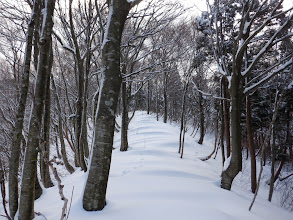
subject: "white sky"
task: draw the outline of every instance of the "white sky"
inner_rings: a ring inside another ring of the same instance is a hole
[[[202,11],[206,11],[207,9],[206,4],[206,0],[177,0],[180,2],[185,6],[188,7],[193,7],[193,8],[190,13],[200,15],[201,10]],[[284,4],[283,2],[284,8],[288,9],[292,7],[293,7],[293,0],[284,0]],[[212,0],[209,1],[212,2]]]

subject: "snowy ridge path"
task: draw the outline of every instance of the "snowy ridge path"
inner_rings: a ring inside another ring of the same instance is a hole
[[[103,211],[93,212],[85,212],[82,208],[82,195],[86,174],[79,171],[62,179],[66,196],[69,200],[74,186],[73,200],[69,217],[70,220],[92,220],[96,219],[107,220],[192,220],[196,219],[203,220],[279,220],[293,220],[293,215],[266,201],[267,194],[258,197],[251,213],[248,209],[253,195],[242,187],[236,182],[231,191],[222,190],[219,186],[221,170],[221,158],[213,159],[204,162],[197,158],[210,154],[213,148],[213,143],[207,136],[203,146],[197,144],[197,140],[186,134],[184,158],[180,159],[178,152],[179,126],[167,124],[156,121],[154,116],[148,115],[144,112],[137,112],[130,124],[129,137],[129,151],[120,153],[120,133],[115,134],[114,148],[107,194],[107,204]],[[57,186],[44,191],[44,195],[36,201],[36,211],[41,212],[50,220],[60,219],[61,208],[63,204],[59,197]],[[44,219],[40,217],[35,219]]]

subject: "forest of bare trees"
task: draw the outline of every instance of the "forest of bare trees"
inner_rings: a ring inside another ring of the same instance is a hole
[[[154,115],[165,123],[177,123],[180,127],[178,134],[178,157],[184,158],[184,140],[188,130],[192,135],[199,134],[198,144],[204,144],[206,133],[214,136],[214,151],[202,161],[217,157],[222,157],[223,170],[220,187],[229,190],[233,187],[233,180],[242,169],[242,160],[251,160],[251,193],[257,194],[259,188],[257,162],[271,167],[269,202],[272,200],[275,183],[289,196],[282,202],[284,207],[293,212],[293,195],[290,187],[293,183],[293,21],[293,9],[283,5],[283,1],[245,0],[223,0],[207,1],[207,10],[195,16],[178,1],[152,0],[17,0],[0,0],[0,166],[0,176],[2,203],[7,219],[34,219],[34,201],[42,195],[42,189],[54,186],[52,178],[57,178],[62,199],[62,185],[54,166],[62,164],[71,175],[79,168],[88,174],[82,201],[83,208],[88,211],[101,210],[105,207],[114,133],[121,131],[120,151],[128,151],[128,128],[136,111],[141,110]],[[63,212],[61,219],[66,219],[66,203]],[[121,125],[115,120],[121,116]]]

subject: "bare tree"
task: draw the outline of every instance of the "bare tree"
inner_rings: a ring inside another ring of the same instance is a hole
[[[91,163],[83,197],[83,209],[90,211],[103,209],[106,204],[106,192],[110,167],[113,143],[113,139],[115,124],[115,113],[117,105],[119,93],[122,81],[120,69],[120,49],[122,33],[127,16],[131,8],[132,7],[140,2],[140,0],[134,1],[130,3],[125,0],[112,0],[108,2],[109,8],[109,12],[106,31],[104,36],[104,40],[102,46],[102,83],[99,94],[99,99],[95,122],[95,135],[91,158]]]
[[[37,74],[37,78],[35,86],[33,107],[30,122],[29,129],[29,133],[25,159],[22,176],[22,180],[20,200],[19,211],[19,219],[33,219],[34,215],[34,208],[35,180],[37,168],[37,162],[38,150],[41,138],[40,135],[42,116],[44,108],[45,93],[46,89],[47,81],[49,79],[48,75],[51,71],[52,63],[50,66],[50,53],[47,52],[51,49],[52,40],[51,37],[53,25],[53,14],[55,6],[55,0],[49,0],[45,2],[43,13],[43,24],[41,28],[40,36],[39,49],[39,56]]]
[[[242,168],[241,131],[241,105],[244,98],[279,73],[288,71],[292,64],[293,60],[291,55],[287,53],[280,54],[273,59],[270,58],[270,50],[277,50],[279,43],[292,36],[292,34],[285,31],[292,26],[292,15],[287,15],[292,9],[286,10],[282,10],[281,6],[283,1],[279,1],[269,4],[265,1],[252,1],[238,2],[240,4],[229,4],[225,1],[215,1],[213,6],[210,8],[212,16],[212,25],[214,34],[215,46],[215,55],[218,65],[220,73],[229,77],[230,85],[229,90],[231,98],[231,135],[232,153],[230,165],[222,172],[221,187],[225,189],[230,190],[233,180]],[[230,15],[236,16],[237,13],[239,16],[239,22],[231,24],[227,23]],[[263,67],[258,70],[263,59],[269,59],[271,63],[268,67]],[[248,76],[250,80],[247,84],[243,84]],[[271,27],[272,21],[279,25]]]

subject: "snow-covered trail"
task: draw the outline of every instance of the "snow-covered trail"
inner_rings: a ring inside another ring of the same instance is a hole
[[[263,219],[268,220],[293,220],[293,215],[268,202],[264,198],[258,197],[252,212],[247,211],[253,195],[236,184],[231,191],[222,190],[219,186],[221,167],[221,158],[213,159],[204,162],[197,158],[209,154],[213,148],[212,140],[205,140],[203,145],[198,145],[197,140],[187,135],[185,141],[184,158],[180,159],[178,152],[179,127],[175,125],[165,124],[161,122],[157,122],[153,116],[148,115],[144,112],[137,112],[130,125],[129,136],[129,151],[120,153],[120,133],[115,135],[113,155],[107,194],[107,205],[103,211],[93,212],[85,212],[82,208],[82,193],[86,176],[83,172],[77,171],[72,175],[63,178],[64,190],[67,198],[71,198],[71,194],[74,186],[72,203],[69,218],[71,220],[91,220],[95,219],[110,220],[171,220],[175,219],[192,220],[196,219],[205,220],[259,220]],[[36,211],[40,212],[50,220],[60,219],[61,208],[63,204],[58,194],[57,187],[46,190],[44,195],[36,201]],[[43,219],[41,216],[35,219]]]

